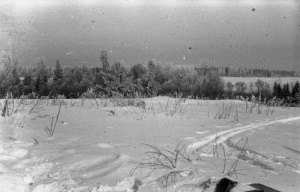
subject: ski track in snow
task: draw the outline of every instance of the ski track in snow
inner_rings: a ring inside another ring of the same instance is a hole
[[[289,118],[272,121],[268,121],[256,123],[240,127],[234,128],[229,130],[218,132],[201,139],[201,140],[188,145],[187,149],[191,152],[193,152],[202,147],[208,144],[218,138],[216,142],[217,145],[224,142],[225,141],[229,138],[240,133],[250,130],[273,124],[278,123],[286,123],[294,121],[300,120],[300,117],[291,117],[293,118]]]

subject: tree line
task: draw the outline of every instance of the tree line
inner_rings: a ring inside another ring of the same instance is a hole
[[[217,72],[220,76],[231,77],[300,77],[300,71],[294,71],[280,70],[262,69],[264,68],[258,69],[249,68],[231,67],[219,67],[211,65],[209,66],[205,66],[195,67],[195,71],[196,69],[199,73],[203,73],[206,71],[213,71]]]
[[[43,59],[36,59],[36,67],[26,68],[20,66],[17,60],[13,60],[9,57],[2,59],[3,69],[0,73],[0,94],[2,98],[9,92],[16,98],[22,95],[30,95],[34,97],[45,96],[53,97],[59,95],[63,95],[67,98],[78,98],[91,89],[98,97],[111,97],[115,96],[122,97],[150,97],[160,95],[172,96],[180,94],[183,97],[217,99],[231,99],[240,96],[246,97],[257,96],[268,99],[276,98],[283,99],[287,102],[295,104],[299,103],[300,99],[299,95],[300,89],[298,81],[292,85],[288,84],[281,85],[276,82],[272,88],[268,83],[259,80],[248,85],[242,81],[236,83],[226,82],[221,78],[220,70],[224,69],[211,66],[205,66],[201,68],[194,67],[167,65],[160,64],[150,59],[145,65],[138,64],[128,68],[124,66],[118,61],[110,63],[106,51],[102,51],[100,57],[100,62],[99,67],[88,67],[84,65],[80,67],[62,67],[60,61],[56,59],[55,67],[47,67]]]

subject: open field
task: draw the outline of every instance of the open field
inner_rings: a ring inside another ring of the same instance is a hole
[[[8,116],[4,117],[0,116],[0,173],[0,191],[10,192],[19,192],[94,191],[205,191],[212,192],[218,179],[225,176],[238,182],[237,191],[245,191],[250,183],[261,183],[280,191],[291,192],[297,191],[300,187],[300,170],[299,166],[300,154],[300,108],[294,108],[268,107],[249,102],[230,100],[197,100],[163,97],[143,99],[146,107],[128,105],[130,101],[123,99],[109,99],[43,100],[21,100],[10,100]],[[4,100],[0,101],[2,109],[4,105]]]

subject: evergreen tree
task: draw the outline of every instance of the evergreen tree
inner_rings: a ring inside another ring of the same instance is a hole
[[[278,84],[275,82],[273,86],[273,97],[275,97],[279,98],[278,88]]]
[[[281,85],[279,82],[277,85],[277,92],[278,98],[281,98],[279,99],[283,98]]]
[[[107,72],[108,71],[110,66],[109,65],[108,59],[107,52],[108,51],[105,50],[101,51],[101,53],[100,60],[102,64],[102,68],[104,72]]]
[[[300,90],[298,90],[295,94],[294,100],[295,98],[295,103],[299,105],[300,103]]]
[[[94,76],[95,76],[95,80],[93,84],[96,86],[98,85],[102,85],[103,83],[102,73],[100,72],[96,72]]]
[[[23,82],[25,86],[31,86],[32,80],[32,78],[30,74],[26,74],[24,78]]]
[[[300,83],[297,81],[293,87],[291,95],[293,97],[295,97],[296,93],[300,91]]]
[[[74,76],[74,80],[78,83],[80,83],[83,77],[82,72],[78,67],[75,67],[73,71]]]
[[[46,66],[44,62],[44,60],[38,59],[37,60],[37,78],[35,88],[36,86],[36,92],[37,92],[39,96],[44,96],[48,95],[49,92],[47,83],[48,81],[48,73],[49,71]]]
[[[24,78],[23,82],[24,86],[24,94],[27,95],[30,93],[34,92],[34,87],[33,83],[34,83],[32,78],[30,74],[28,73],[27,73]]]
[[[105,71],[102,71],[101,74],[100,78],[102,78],[97,81],[102,82],[96,86],[96,92],[105,92],[103,93],[110,95],[108,96],[118,95],[125,96],[129,94],[129,93],[132,95],[134,91],[132,89],[130,77],[127,77],[127,73],[125,69],[121,64],[120,62],[115,62],[110,68]]]
[[[63,77],[63,71],[60,64],[60,62],[57,58],[55,67],[54,72],[54,79],[53,77],[54,82],[56,82],[62,79]]]
[[[291,95],[289,87],[289,84],[287,83],[286,82],[283,86],[282,94],[283,98],[286,98],[290,96]]]
[[[294,99],[296,104],[300,104],[300,83],[297,81],[294,86],[292,91],[291,95]]]
[[[20,82],[19,75],[16,68],[14,67],[11,72],[11,77],[9,78],[11,78],[10,82],[12,83],[10,84],[14,86],[19,84]]]
[[[41,84],[41,79],[39,75],[36,80],[35,87],[35,92],[39,93],[40,92]]]

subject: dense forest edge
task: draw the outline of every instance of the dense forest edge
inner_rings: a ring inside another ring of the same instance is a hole
[[[52,98],[62,94],[65,98],[100,97],[121,97],[128,98],[162,96],[178,97],[204,99],[236,99],[249,100],[256,98],[261,101],[268,102],[275,101],[281,105],[295,106],[299,106],[300,102],[300,86],[299,82],[285,83],[275,83],[272,85],[259,79],[256,82],[247,84],[242,80],[233,84],[229,81],[225,82],[222,77],[300,77],[300,71],[289,71],[262,69],[254,69],[229,67],[201,66],[177,66],[157,63],[155,60],[150,60],[144,64],[137,64],[129,68],[123,65],[118,60],[111,65],[106,51],[102,51],[100,57],[100,62],[99,67],[88,67],[84,65],[80,67],[62,67],[59,60],[57,60],[54,67],[47,67],[43,59],[37,59],[35,67],[28,68],[20,66],[18,60],[14,60],[9,56],[2,56],[1,61],[2,70],[0,72],[0,98],[5,98],[9,92],[15,99],[25,95],[29,98],[38,98],[44,96]]]

